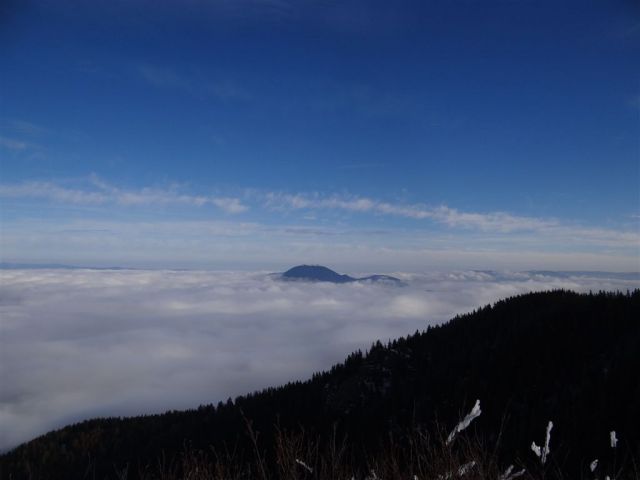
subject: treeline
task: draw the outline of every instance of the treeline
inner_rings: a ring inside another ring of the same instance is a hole
[[[347,441],[350,472],[368,474],[372,459],[390,457],[389,452],[412,452],[418,438],[430,438],[429,451],[438,451],[438,433],[450,428],[481,398],[482,414],[466,432],[476,452],[482,452],[496,471],[510,463],[528,466],[536,458],[530,448],[532,441],[544,442],[545,427],[551,419],[554,425],[547,476],[561,471],[570,478],[593,478],[589,464],[598,457],[601,469],[624,466],[628,475],[634,475],[633,459],[640,458],[640,292],[577,294],[569,291],[534,293],[507,299],[455,318],[448,323],[386,343],[376,342],[368,352],[354,352],[343,362],[305,382],[292,383],[193,410],[130,418],[93,419],[44,435],[0,457],[1,478],[83,478],[114,478],[126,468],[127,478],[141,477],[160,464],[176,469],[176,479],[186,472],[184,459],[203,451],[210,467],[222,456],[238,458],[238,465],[263,465],[270,478],[279,478],[278,439],[284,432],[303,433],[319,453],[325,451],[333,438]],[[620,441],[614,452],[609,448],[610,431],[616,431]],[[296,463],[295,478],[312,474]],[[407,468],[414,463],[404,458]]]

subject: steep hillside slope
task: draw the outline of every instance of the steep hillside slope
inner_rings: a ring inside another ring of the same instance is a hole
[[[55,478],[81,477],[89,460],[98,478],[114,472],[114,465],[147,465],[179,453],[187,444],[197,450],[232,445],[239,450],[252,447],[246,434],[246,418],[264,441],[271,438],[276,424],[282,429],[303,428],[322,437],[335,429],[363,448],[373,452],[390,433],[400,434],[408,427],[449,428],[480,398],[484,413],[473,425],[470,434],[479,436],[490,448],[498,442],[506,459],[529,454],[532,440],[541,442],[547,422],[553,419],[553,462],[570,470],[577,469],[600,454],[607,445],[609,430],[616,430],[620,439],[619,456],[640,455],[640,291],[624,294],[603,293],[583,295],[561,290],[513,297],[456,318],[446,324],[385,344],[377,343],[366,353],[354,352],[344,362],[303,382],[297,382],[189,411],[150,416],[90,420],[40,437],[0,457],[2,478]],[[264,442],[265,456],[273,447]]]

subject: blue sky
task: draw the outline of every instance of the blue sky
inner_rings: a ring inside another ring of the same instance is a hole
[[[423,270],[431,268],[586,269],[626,271],[640,269],[640,6],[630,1],[585,2],[475,1],[430,2],[223,0],[79,2],[37,0],[8,3],[0,9],[0,153],[1,261],[196,268],[277,268],[303,262],[325,263],[339,270]]]

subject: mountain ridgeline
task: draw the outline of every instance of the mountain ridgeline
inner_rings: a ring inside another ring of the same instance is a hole
[[[387,275],[372,275],[365,277],[357,278],[344,274],[340,274],[324,266],[316,265],[300,265],[291,268],[280,275],[280,279],[290,281],[325,282],[340,284],[356,282],[375,283],[398,286],[405,286],[406,283],[395,277]]]
[[[343,362],[303,382],[296,382],[191,410],[131,418],[105,418],[90,420],[48,433],[0,457],[1,478],[83,478],[90,458],[94,478],[113,477],[114,466],[129,465],[129,479],[148,465],[158,465],[158,459],[177,458],[186,446],[195,450],[249,452],[256,448],[247,432],[247,423],[257,435],[262,458],[273,458],[275,432],[304,430],[306,435],[324,439],[337,432],[359,451],[374,455],[386,439],[393,438],[396,445],[402,445],[404,432],[420,428],[432,435],[448,432],[479,398],[483,413],[465,433],[492,451],[497,445],[502,465],[532,460],[531,442],[543,443],[547,421],[554,421],[549,464],[570,473],[568,478],[580,478],[595,457],[604,463],[609,452],[609,431],[615,430],[619,439],[617,462],[640,456],[640,290],[630,293],[577,294],[567,291],[533,293],[506,299],[452,319],[446,324],[385,343],[376,342],[367,352],[355,351]]]

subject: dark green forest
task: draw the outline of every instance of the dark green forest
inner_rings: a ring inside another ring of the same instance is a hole
[[[0,457],[1,479],[142,478],[152,470],[174,472],[157,478],[186,478],[184,455],[214,464],[223,456],[231,462],[253,462],[254,470],[246,470],[246,478],[286,478],[282,473],[282,438],[288,439],[292,450],[304,456],[314,472],[318,472],[321,453],[337,443],[344,446],[351,474],[371,471],[373,463],[394,448],[394,461],[415,466],[416,438],[435,446],[480,399],[483,412],[464,433],[457,448],[466,452],[473,446],[491,457],[495,466],[514,464],[532,470],[538,460],[531,450],[531,441],[543,442],[548,421],[553,421],[550,458],[540,475],[555,478],[593,478],[599,472],[625,470],[616,478],[634,478],[639,471],[640,447],[640,289],[633,292],[580,294],[567,291],[532,293],[506,299],[422,331],[386,343],[376,342],[367,352],[353,352],[345,361],[302,382],[296,382],[190,410],[130,418],[103,418],[88,420],[41,436]],[[322,478],[301,467],[291,478]],[[597,457],[600,463],[596,474],[589,473],[589,463]],[[609,432],[615,430],[620,443],[611,449]],[[214,478],[241,478],[222,474]]]

